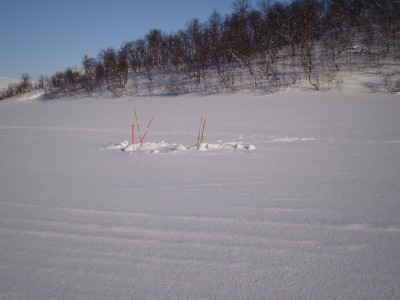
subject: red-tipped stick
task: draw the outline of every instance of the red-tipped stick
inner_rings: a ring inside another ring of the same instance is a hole
[[[144,140],[147,134],[148,130],[151,125],[152,122],[154,118],[154,115],[153,115],[148,125],[142,138],[141,139],[141,147],[142,145]]]
[[[140,132],[140,128],[139,121],[136,109],[134,109],[134,112],[137,125],[137,129],[138,131],[140,144],[142,144],[142,138]]]
[[[132,134],[131,132],[132,138],[132,144],[134,144],[134,124],[132,124]]]

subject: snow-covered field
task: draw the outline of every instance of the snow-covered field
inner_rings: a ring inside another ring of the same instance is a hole
[[[0,299],[399,299],[400,293],[400,96],[396,95],[344,91],[329,93],[290,91],[269,95],[244,93],[209,96],[93,98],[48,101],[13,99],[0,101]],[[134,107],[138,112],[143,132],[151,116],[156,115],[142,149],[134,146],[122,152],[120,142],[131,139],[131,125],[134,121]],[[205,142],[199,150],[192,146],[196,143],[201,116],[207,118]]]

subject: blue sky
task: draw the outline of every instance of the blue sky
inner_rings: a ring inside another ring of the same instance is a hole
[[[63,71],[68,67],[80,67],[82,55],[96,56],[100,49],[110,47],[119,48],[122,42],[141,38],[151,29],[157,28],[167,33],[173,32],[185,28],[186,22],[193,18],[198,18],[204,23],[215,9],[222,15],[232,12],[232,6],[233,0],[0,0],[0,76],[18,78],[27,71],[35,78],[41,74],[51,75],[58,71]],[[253,7],[257,7],[258,0],[251,0]]]

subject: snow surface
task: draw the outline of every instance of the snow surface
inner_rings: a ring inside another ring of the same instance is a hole
[[[400,97],[396,95],[353,92],[331,93],[289,91],[268,96],[245,93],[210,96],[91,98],[50,101],[13,99],[0,102],[0,299],[399,299],[400,292]],[[143,147],[130,145],[131,125],[134,121],[134,107],[138,110],[140,120],[149,120],[154,113],[155,117]],[[207,118],[205,141],[199,149],[195,146],[201,116]]]

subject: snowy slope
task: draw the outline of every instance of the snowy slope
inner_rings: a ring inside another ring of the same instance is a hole
[[[6,77],[1,77],[0,75],[0,91],[1,91],[5,88],[6,88],[11,84],[17,83],[20,81],[17,79]]]
[[[400,100],[399,95],[357,93],[353,92],[327,93],[289,91],[266,96],[241,94],[200,97],[195,96],[120,98],[95,98],[48,101],[3,101],[0,105],[0,270],[0,299],[380,299],[397,299],[400,295]],[[134,120],[133,108],[138,110],[142,131],[154,113],[155,117],[145,142],[193,146],[196,142],[200,118],[207,117],[205,142],[215,147],[185,151],[140,151],[126,152],[109,147],[131,138],[131,125]],[[214,146],[230,143],[255,145],[253,150]]]

